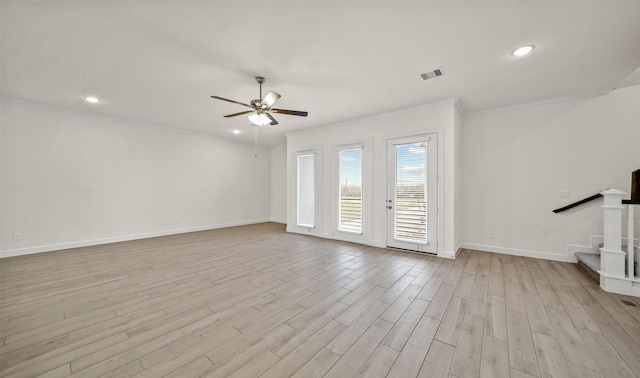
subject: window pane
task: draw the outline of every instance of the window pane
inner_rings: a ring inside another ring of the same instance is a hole
[[[344,231],[362,233],[362,148],[339,150],[339,221],[338,229]]]
[[[307,227],[315,227],[315,221],[315,158],[313,154],[308,155],[302,155],[298,156],[297,163],[298,168],[297,177],[297,225]]]
[[[427,241],[427,182],[427,150],[426,143],[409,143],[396,145],[396,163],[395,220],[394,235],[395,239],[423,243]]]

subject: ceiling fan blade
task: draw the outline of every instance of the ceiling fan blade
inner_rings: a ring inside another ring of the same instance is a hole
[[[242,115],[251,113],[255,112],[252,110],[249,110],[245,111],[232,114],[226,115],[224,117],[228,118]]]
[[[308,112],[304,111],[299,111],[282,109],[278,109],[274,108],[275,109],[271,109],[272,112],[282,114],[293,115],[306,117],[308,114]]]
[[[279,124],[277,120],[270,114],[268,113],[263,113],[272,121],[270,124],[271,126]]]
[[[267,106],[266,107],[268,108],[272,106],[272,105],[282,96],[277,93],[273,92],[268,92],[267,94],[262,101],[262,104]]]
[[[229,102],[245,106],[251,108],[251,106],[247,104],[243,103],[237,101],[224,98],[223,97],[215,96],[211,95],[213,96],[209,96],[212,98]]]

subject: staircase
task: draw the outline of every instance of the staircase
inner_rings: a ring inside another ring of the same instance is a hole
[[[597,281],[600,282],[601,258],[600,253],[576,252],[575,255],[578,265],[582,267],[585,271]],[[622,245],[621,250],[627,254],[628,246],[626,245]],[[637,254],[635,260],[635,266],[638,267],[639,261]],[[628,275],[628,270],[625,264],[625,275]],[[604,243],[600,243],[599,247],[603,249]]]
[[[603,238],[604,242],[600,244],[599,253],[576,252],[575,256],[581,266],[600,283],[600,287],[607,292],[640,297],[640,249],[638,245],[638,240],[634,238],[638,224],[634,219],[634,208],[640,204],[640,199],[626,200],[621,199],[626,193],[620,190],[609,189],[600,193],[604,199],[603,209],[604,217],[604,227]],[[554,211],[559,212],[601,197],[596,195]],[[626,228],[627,232],[626,245],[623,245],[623,215],[625,208],[627,217]]]
[[[580,266],[591,276],[598,282],[600,281],[600,276],[599,272],[601,268],[600,258],[600,254],[589,253],[585,252],[576,252],[575,255],[578,265]]]

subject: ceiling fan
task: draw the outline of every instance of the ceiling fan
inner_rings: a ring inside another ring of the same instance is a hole
[[[264,77],[258,76],[254,79],[259,83],[260,89],[260,98],[252,100],[249,104],[217,96],[210,96],[212,98],[238,104],[253,109],[223,116],[227,118],[248,114],[250,114],[248,118],[251,122],[257,126],[269,125],[277,125],[278,121],[273,117],[271,113],[291,115],[306,117],[309,112],[274,108],[270,107],[282,96],[274,92],[269,91],[263,99],[262,94],[262,85],[266,80]]]

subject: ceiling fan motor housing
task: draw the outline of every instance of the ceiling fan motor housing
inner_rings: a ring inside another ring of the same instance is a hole
[[[263,102],[261,99],[255,99],[250,102],[251,106],[257,110],[264,110],[268,107]]]

